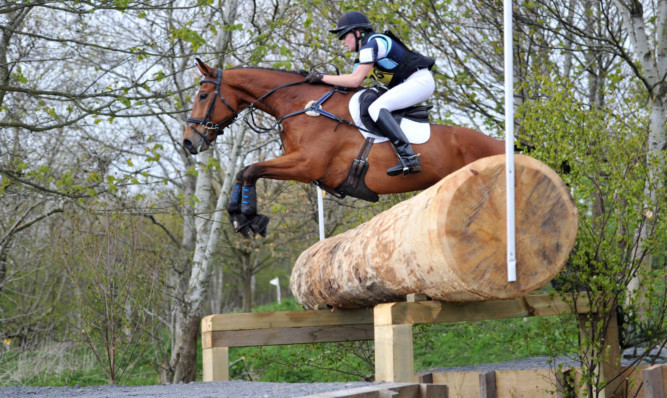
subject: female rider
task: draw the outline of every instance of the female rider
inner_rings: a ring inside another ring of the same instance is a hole
[[[369,114],[393,145],[399,158],[398,164],[388,169],[387,174],[391,176],[412,174],[421,171],[419,160],[400,127],[391,115],[392,111],[409,107],[427,100],[434,93],[435,83],[430,70],[436,61],[411,50],[394,38],[386,34],[375,33],[373,27],[367,17],[362,12],[354,11],[345,14],[339,19],[336,29],[329,31],[336,34],[349,51],[359,52],[352,73],[340,75],[325,75],[313,71],[306,77],[306,81],[313,84],[322,82],[333,85],[347,87],[359,87],[367,76],[387,85],[388,90],[370,105]]]

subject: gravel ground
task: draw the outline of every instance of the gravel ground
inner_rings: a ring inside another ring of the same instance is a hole
[[[273,383],[239,381],[213,382],[208,383],[198,382],[186,384],[141,386],[131,387],[121,386],[71,387],[0,387],[0,397],[17,398],[29,397],[50,398],[70,397],[101,398],[111,397],[116,398],[135,397],[158,398],[214,398],[288,398],[301,397],[313,394],[380,385],[384,383],[360,382],[336,383]],[[567,366],[578,366],[577,363],[567,358],[559,358],[555,360],[546,357],[531,358],[501,363],[439,369],[434,369],[427,371],[432,373],[443,372],[455,372],[470,371],[485,372],[495,370],[504,370],[547,369],[555,367],[557,363],[563,363]],[[659,363],[665,363],[667,349],[653,354],[660,357]],[[626,352],[622,361],[624,365],[629,364],[629,358],[630,354]]]
[[[121,386],[102,386],[79,388],[70,388],[58,387],[48,388],[26,387],[12,387],[0,388],[0,397],[22,398],[35,397],[55,398],[66,397],[104,398],[108,397],[177,398],[264,398],[280,398],[301,397],[313,394],[374,385],[382,383],[359,382],[350,383],[272,383],[238,381],[212,382],[207,383],[199,382],[184,384],[127,387]]]

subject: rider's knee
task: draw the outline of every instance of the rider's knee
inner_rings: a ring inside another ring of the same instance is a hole
[[[376,122],[377,122],[381,110],[383,109],[387,109],[376,101],[369,106],[368,111],[369,115],[375,123]]]

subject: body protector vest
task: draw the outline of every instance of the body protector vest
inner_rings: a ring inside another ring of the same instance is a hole
[[[366,37],[359,51],[359,57],[356,61],[356,64],[364,64],[373,63],[373,67],[369,73],[368,77],[372,78],[382,83],[391,88],[403,82],[413,73],[417,70],[425,68],[431,69],[435,62],[434,60],[414,51],[409,47],[404,44],[395,36],[391,32],[387,31],[383,34],[373,33]]]

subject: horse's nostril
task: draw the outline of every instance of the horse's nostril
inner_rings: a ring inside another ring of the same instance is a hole
[[[197,153],[197,149],[194,146],[192,142],[188,139],[184,139],[183,141],[183,145],[186,150],[190,153],[192,154],[196,154]]]

